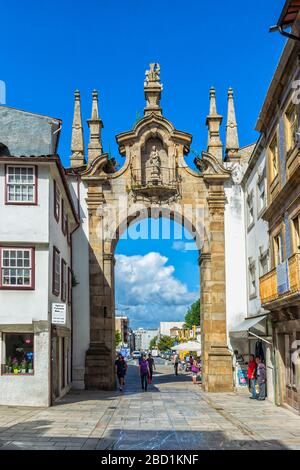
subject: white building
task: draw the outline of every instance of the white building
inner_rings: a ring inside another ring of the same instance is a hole
[[[52,118],[23,112],[5,107],[0,107],[0,221],[0,338],[0,405],[50,406],[54,399],[69,391],[71,379],[72,289],[72,273],[71,240],[72,233],[77,227],[77,217],[71,198],[64,171],[56,152],[60,122]],[[65,313],[65,319],[61,319],[59,324],[52,324],[52,305],[56,302]],[[19,138],[12,138],[16,132]]]
[[[136,350],[144,351],[149,350],[150,346],[150,343],[152,339],[158,336],[158,329],[147,329],[139,328],[138,330],[134,331],[135,341],[135,346]]]
[[[174,328],[182,329],[184,326],[184,322],[160,322],[159,329],[159,336],[164,336],[162,335],[170,336],[171,334],[171,329]]]

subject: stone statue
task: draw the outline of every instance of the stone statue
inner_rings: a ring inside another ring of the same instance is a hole
[[[161,179],[160,178],[161,161],[160,158],[159,153],[155,145],[153,145],[152,148],[152,150],[150,154],[151,174],[151,179],[153,182],[157,182]]]
[[[153,82],[159,82],[160,78],[160,65],[157,63],[151,63],[150,66],[150,70],[147,70],[145,73],[146,77],[145,81],[146,83]]]

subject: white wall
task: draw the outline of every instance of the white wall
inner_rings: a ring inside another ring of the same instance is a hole
[[[225,185],[225,194],[227,199],[227,203],[225,207],[225,265],[226,287],[226,306],[227,328],[227,336],[234,325],[238,324],[246,317],[247,311],[246,276],[245,253],[244,213],[243,200],[243,194],[240,184],[235,184],[231,181]]]
[[[73,376],[72,387],[84,390],[85,357],[86,352],[89,347],[90,337],[89,291],[89,265],[88,216],[86,200],[87,196],[87,189],[84,183],[80,182],[80,216],[81,226],[73,233],[73,269],[78,285],[73,288]],[[69,183],[72,196],[76,200],[78,188],[77,187],[77,182],[75,178],[69,177]]]
[[[262,246],[264,251],[268,249],[269,244],[268,225],[259,215],[258,202],[258,185],[259,174],[262,174],[266,163],[265,160],[265,152],[262,152],[249,176],[245,182],[244,193],[244,206],[246,212],[247,203],[246,199],[248,194],[253,190],[254,198],[254,223],[251,229],[248,230],[246,217],[245,219],[246,243],[247,248],[246,255],[247,290],[248,316],[264,313],[264,311],[261,307],[261,303],[259,293],[259,278],[260,274],[259,269],[259,262],[260,252],[259,247]],[[250,299],[248,285],[249,287],[248,272],[248,258],[255,260],[256,288],[256,297]]]

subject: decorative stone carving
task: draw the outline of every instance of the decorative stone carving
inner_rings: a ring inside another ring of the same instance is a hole
[[[146,79],[145,80],[145,85],[146,85],[150,82],[158,82],[160,79],[160,67],[159,63],[149,63],[150,69],[145,72]]]

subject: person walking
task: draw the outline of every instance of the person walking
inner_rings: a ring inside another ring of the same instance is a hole
[[[125,384],[125,377],[127,370],[127,364],[122,354],[119,354],[118,357],[115,362],[115,371],[118,379],[119,385],[119,390],[122,391]]]
[[[153,372],[154,369],[155,371],[155,363],[154,359],[151,354],[150,352],[148,355],[149,374],[149,384],[153,383],[152,382]]]
[[[148,383],[148,376],[150,375],[149,364],[147,359],[145,355],[142,355],[141,361],[140,364],[140,373],[142,389],[146,391],[147,391]]]
[[[249,382],[249,389],[251,393],[251,395],[249,398],[253,399],[257,399],[256,384],[257,384],[256,371],[257,365],[253,354],[250,354],[247,374]]]
[[[257,370],[256,375],[257,373],[257,383],[259,387],[259,392],[257,397],[255,397],[259,400],[265,400],[266,394],[266,369],[265,365],[262,361],[260,355],[256,357]]]
[[[193,384],[197,384],[197,376],[200,370],[200,369],[199,365],[196,359],[194,359],[193,362],[191,369],[192,371],[192,380]]]
[[[179,357],[176,351],[175,354],[173,356],[174,371],[176,376],[178,376],[178,369],[179,361]]]

